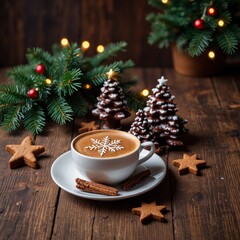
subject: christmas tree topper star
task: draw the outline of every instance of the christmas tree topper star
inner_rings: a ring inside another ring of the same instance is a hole
[[[165,79],[163,75],[159,80],[158,78],[159,85],[161,86],[165,85],[165,84],[168,80],[169,79]]]
[[[106,74],[108,77],[108,79],[117,80],[118,73],[113,71],[114,70],[110,69],[109,72],[106,73]]]

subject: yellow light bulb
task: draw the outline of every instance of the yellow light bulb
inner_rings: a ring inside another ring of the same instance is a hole
[[[62,47],[67,47],[69,44],[69,42],[67,38],[63,38],[62,37],[61,42]]]
[[[146,97],[147,96],[149,95],[149,90],[148,89],[144,89],[143,91],[142,89],[141,95]]]
[[[48,78],[46,78],[45,82],[48,86],[49,85],[52,83],[52,80]]]
[[[83,41],[82,44],[82,48],[86,50],[87,49],[90,47],[90,43],[87,41]]]
[[[168,2],[168,0],[162,0],[162,3],[167,4]]]
[[[97,48],[97,52],[100,53],[104,51],[104,46],[102,45],[98,45]]]
[[[223,27],[225,24],[225,22],[221,19],[219,20],[218,21],[218,25],[219,27]]]
[[[209,51],[208,56],[210,59],[214,59],[215,57],[215,53],[213,51]]]
[[[89,89],[91,89],[91,85],[90,84],[86,84],[85,83],[84,88],[88,90]]]

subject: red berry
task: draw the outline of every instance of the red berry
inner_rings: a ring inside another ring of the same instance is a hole
[[[200,29],[199,30],[204,28],[204,21],[201,19],[197,19],[196,21],[195,19],[194,25],[196,29]]]
[[[43,75],[45,73],[46,69],[44,65],[42,64],[38,64],[36,67],[36,71],[38,74],[42,74]]]
[[[28,94],[28,97],[32,99],[36,99],[38,96],[38,91],[35,89],[30,89],[27,94]]]
[[[209,16],[213,16],[216,15],[216,9],[213,7],[209,7],[211,8],[208,8],[207,12]]]

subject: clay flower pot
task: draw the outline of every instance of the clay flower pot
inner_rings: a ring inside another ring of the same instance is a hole
[[[217,75],[221,73],[224,69],[225,65],[225,59],[226,59],[225,55],[221,52],[216,52],[215,58],[211,60],[208,56],[208,51],[206,51],[201,55],[197,57],[190,57],[188,54],[179,52],[176,46],[176,44],[172,44],[172,52],[173,64],[174,68],[178,73],[189,76],[196,77],[200,77]]]

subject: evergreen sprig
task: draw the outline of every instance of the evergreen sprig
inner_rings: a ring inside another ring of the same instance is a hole
[[[83,52],[75,42],[64,48],[58,45],[54,45],[53,52],[50,53],[40,48],[36,48],[28,49],[26,56],[28,63],[25,65],[20,65],[13,68],[7,75],[9,78],[9,83],[0,85],[0,124],[5,130],[12,131],[17,129],[22,126],[35,135],[41,133],[49,120],[50,118],[58,124],[64,124],[73,120],[75,116],[85,116],[93,107],[96,102],[96,96],[98,96],[103,83],[107,78],[106,74],[111,68],[122,76],[125,69],[131,68],[135,65],[131,60],[125,61],[114,61],[109,64],[109,60],[120,52],[124,51],[127,45],[124,41],[117,43],[112,43],[108,45],[103,53],[99,53],[91,57],[85,57],[84,50]],[[123,76],[118,79],[126,94],[130,107],[136,110],[142,105],[142,97],[137,93],[133,93],[130,87],[137,83],[131,79],[126,80]],[[36,66],[40,64],[44,65],[45,69],[44,73],[36,72]],[[32,97],[27,94],[30,89],[36,90],[37,96]],[[107,64],[103,63],[107,60]]]
[[[176,43],[178,50],[187,52],[191,56],[200,56],[209,47],[217,48],[216,46],[222,51],[227,54],[234,54],[238,49],[240,42],[240,25],[239,13],[240,13],[238,0],[215,0],[211,1],[207,0],[199,0],[195,1],[183,0],[171,0],[166,3],[158,0],[148,0],[148,4],[159,10],[157,12],[151,13],[147,16],[147,20],[151,23],[152,30],[148,39],[149,44],[153,44],[157,43],[159,48],[169,47],[172,43]],[[196,29],[194,26],[194,21],[201,18],[204,22],[204,29]],[[209,16],[206,11],[210,7],[214,7],[217,13],[213,16]],[[224,27],[219,27],[217,23],[219,19],[224,20]]]

